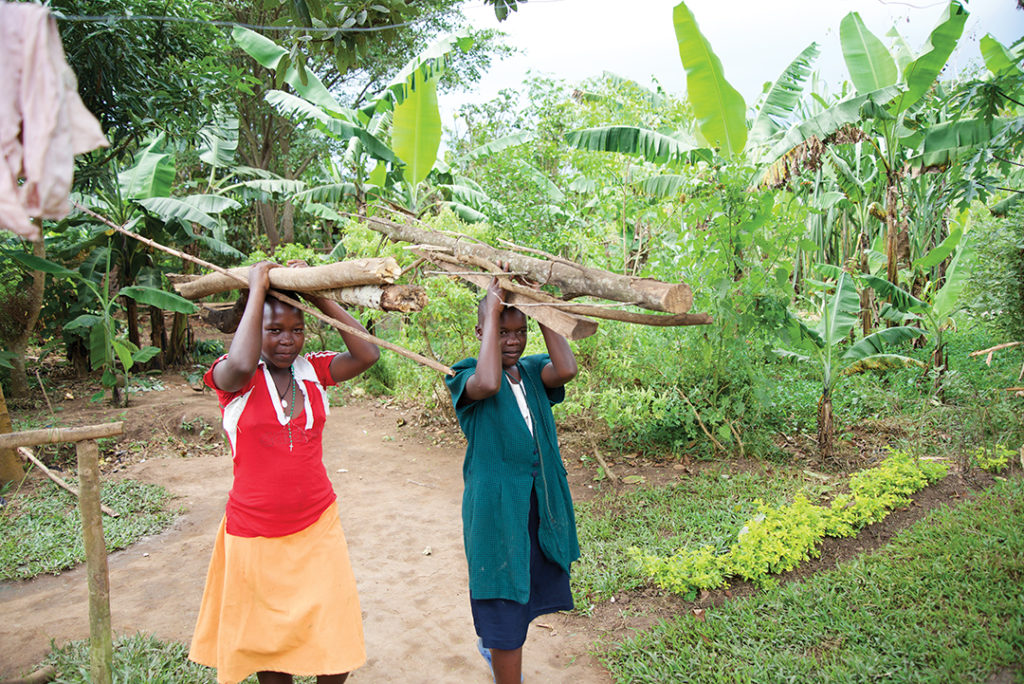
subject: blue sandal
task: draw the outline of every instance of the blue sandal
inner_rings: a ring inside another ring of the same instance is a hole
[[[492,659],[490,649],[485,648],[482,641],[482,638],[478,638],[477,645],[478,651],[487,664],[493,679],[496,681],[493,670]],[[521,682],[524,681],[522,673],[521,675]]]

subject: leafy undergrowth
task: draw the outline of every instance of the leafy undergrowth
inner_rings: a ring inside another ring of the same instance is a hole
[[[759,501],[758,515],[748,520],[724,554],[706,541],[698,548],[683,548],[668,557],[639,548],[630,549],[630,555],[637,560],[642,573],[652,578],[660,587],[693,599],[701,589],[716,589],[726,586],[730,577],[737,576],[767,588],[775,583],[774,575],[791,570],[802,562],[818,556],[820,542],[826,537],[845,537],[854,535],[865,526],[883,520],[893,509],[911,503],[910,495],[945,476],[949,470],[945,464],[917,459],[904,452],[891,450],[889,457],[878,466],[855,473],[849,480],[849,493],[836,496],[828,506],[813,505],[804,494],[798,494],[791,503],[776,507]]]
[[[1024,478],[1013,476],[958,507],[939,509],[900,534],[887,546],[802,582],[790,583],[703,613],[703,620],[688,616],[668,621],[624,643],[605,656],[605,662],[618,682],[707,682],[856,681],[941,682],[986,681],[993,672],[1013,667],[1020,682],[1019,663],[1024,662]]]
[[[45,573],[56,574],[85,560],[81,521],[77,499],[51,482],[40,482],[32,491],[6,495],[6,505],[0,510],[0,580],[24,579]],[[157,533],[169,526],[177,512],[164,508],[170,495],[161,486],[129,480],[103,482],[100,501],[118,513],[118,517],[103,516],[104,536],[108,552],[123,549],[145,536]]]
[[[113,679],[114,684],[217,684],[216,670],[187,661],[188,645],[175,642],[163,642],[148,634],[132,634],[114,640]],[[54,684],[88,684],[90,663],[88,639],[69,643],[61,648],[53,650],[43,665],[53,665],[59,675],[53,680]],[[311,684],[316,681],[316,677],[295,677],[296,684]],[[244,680],[241,684],[257,684],[257,677],[253,675]]]
[[[630,547],[642,547],[651,553],[670,554],[679,548],[699,544],[713,544],[725,553],[742,523],[756,513],[758,500],[771,504],[792,500],[798,493],[816,499],[827,489],[821,480],[808,477],[799,469],[764,464],[739,473],[723,463],[712,465],[670,486],[640,488],[622,493],[612,492],[598,498],[576,504],[578,531],[583,556],[573,567],[574,600],[577,607],[585,612],[595,603],[647,583],[647,579],[638,573],[629,553]]]

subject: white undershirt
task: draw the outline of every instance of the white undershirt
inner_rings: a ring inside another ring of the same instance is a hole
[[[528,406],[524,387],[521,381],[515,384],[509,377],[509,382],[521,413],[532,436],[533,432],[532,418]]]

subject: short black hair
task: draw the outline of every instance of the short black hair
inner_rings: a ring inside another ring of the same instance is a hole
[[[268,293],[264,303],[265,306],[275,304],[292,308],[302,313],[302,310],[289,303],[280,300],[272,296]],[[297,301],[301,301],[299,293],[291,290],[284,290],[274,289],[270,292],[276,292]]]

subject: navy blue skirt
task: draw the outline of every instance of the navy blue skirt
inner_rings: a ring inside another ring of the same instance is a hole
[[[530,622],[540,615],[566,610],[572,610],[573,604],[568,573],[545,556],[540,547],[538,538],[539,518],[536,491],[532,490],[528,525],[531,546],[530,561],[530,579],[531,587],[529,600],[525,604],[505,599],[471,599],[471,607],[476,633],[482,640],[484,647],[489,649],[516,650],[524,644]]]

